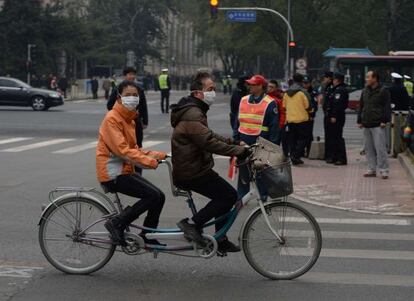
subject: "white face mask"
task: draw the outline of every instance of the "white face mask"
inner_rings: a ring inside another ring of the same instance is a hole
[[[216,92],[214,90],[212,91],[203,92],[204,96],[203,102],[204,101],[207,105],[211,106],[215,101],[216,96]]]
[[[130,111],[136,111],[139,103],[139,97],[137,96],[123,96],[122,98],[121,96],[121,101],[124,107],[128,109]]]

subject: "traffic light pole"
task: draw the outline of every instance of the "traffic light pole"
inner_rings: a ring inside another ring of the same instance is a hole
[[[27,47],[27,65],[26,63],[27,69],[27,82],[30,86],[31,78],[31,71],[32,65],[31,52],[31,48],[35,46],[36,45],[30,44],[28,44]]]
[[[288,30],[288,34],[286,58],[286,80],[288,80],[289,76],[289,65],[290,59],[289,46],[289,42],[294,41],[294,34],[290,23],[282,14],[275,10],[267,8],[257,7],[218,7],[218,10],[228,11],[229,10],[236,10],[257,11],[263,11],[272,13],[276,15],[282,19],[287,26]],[[289,39],[290,36],[290,41]]]

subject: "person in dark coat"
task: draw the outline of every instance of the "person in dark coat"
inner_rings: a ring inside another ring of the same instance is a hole
[[[97,99],[98,98],[98,94],[97,94],[98,92],[99,84],[96,78],[94,76],[91,80],[91,88],[93,96],[93,99]]]
[[[58,80],[58,88],[62,91],[64,98],[67,98],[67,91],[68,85],[68,81],[66,77],[67,76],[64,76]]]
[[[390,94],[391,98],[391,104],[393,105],[392,109],[398,111],[405,111],[409,109],[410,103],[410,98],[406,89],[403,83],[403,76],[397,73],[392,73],[391,75],[393,79],[393,84],[389,89]]]
[[[237,117],[239,111],[239,107],[241,99],[245,96],[248,95],[248,89],[245,82],[250,77],[246,76],[241,76],[238,80],[236,87],[232,94],[230,104],[230,123],[233,130],[234,132],[234,129]]]
[[[317,99],[319,94],[313,87],[312,84],[312,80],[310,76],[306,75],[305,74],[302,85],[303,87],[308,93],[310,97],[309,119],[308,141],[307,142],[305,149],[305,156],[308,157],[309,155],[313,139],[313,135],[314,123],[316,115],[316,113],[318,110],[318,103]]]
[[[335,73],[333,79],[333,87],[327,95],[326,112],[327,121],[326,132],[327,136],[326,139],[328,153],[331,157],[327,158],[327,163],[332,163],[336,165],[347,165],[347,158],[345,142],[343,135],[343,128],[345,124],[346,117],[345,112],[348,106],[349,100],[349,95],[344,82],[344,75],[340,73]]]

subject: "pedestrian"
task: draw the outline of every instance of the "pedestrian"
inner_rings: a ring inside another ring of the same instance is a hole
[[[109,93],[112,85],[111,84],[111,79],[110,81],[109,77],[107,77],[103,80],[102,87],[103,91],[104,89],[104,96],[107,101],[109,97]]]
[[[276,80],[272,79],[271,81],[270,79],[267,88],[267,94],[274,99],[277,105],[279,114],[279,125],[280,133],[278,141],[276,141],[276,144],[280,145],[284,139],[285,134],[286,114],[286,110],[283,104],[283,95],[278,83]],[[282,143],[282,146],[287,149],[288,149],[287,144],[285,147]],[[284,151],[285,155],[287,155],[288,151]]]
[[[309,157],[309,155],[312,143],[314,139],[313,134],[314,125],[316,114],[318,110],[318,100],[317,100],[319,93],[313,88],[312,84],[312,80],[310,76],[306,75],[305,74],[303,81],[303,87],[308,93],[310,97],[310,109],[308,110],[309,114],[309,119],[308,126],[309,124],[308,135],[309,135],[305,149],[305,157]]]
[[[326,140],[328,143],[327,147],[330,157],[325,161],[330,164],[341,165],[347,165],[347,158],[345,141],[343,137],[343,128],[345,124],[346,118],[345,112],[348,107],[349,99],[349,94],[346,88],[346,84],[344,82],[344,75],[340,73],[334,73],[333,80],[333,86],[328,95],[326,107],[327,126],[326,133],[327,135]]]
[[[224,77],[222,79],[223,93],[224,95],[227,94],[227,79],[228,78]]]
[[[278,143],[280,139],[279,114],[277,105],[273,98],[266,94],[267,82],[263,76],[259,75],[255,75],[246,81],[250,91],[250,95],[244,96],[240,103],[238,116],[233,134],[234,140],[241,141],[248,145],[255,144],[258,137],[262,137],[273,143]],[[250,190],[250,173],[247,166],[241,166],[239,169],[238,190],[239,198],[245,196]],[[267,198],[267,189],[258,176],[257,183],[261,198],[264,202]]]
[[[320,106],[321,104],[323,109],[324,115],[324,120],[323,122],[324,126],[325,148],[325,161],[332,163],[333,159],[332,160],[333,155],[330,152],[332,151],[327,146],[332,144],[328,141],[329,137],[327,133],[327,127],[329,123],[329,118],[327,113],[328,97],[330,95],[331,91],[333,88],[332,84],[333,80],[333,72],[327,70],[322,78],[319,94],[319,98],[318,101]]]
[[[162,114],[167,113],[168,115],[169,111],[169,101],[171,86],[171,82],[168,73],[168,69],[164,67],[158,81],[159,83],[159,88],[161,92],[161,110]]]
[[[289,149],[291,160],[293,165],[300,165],[304,163],[301,159],[308,140],[309,122],[310,98],[309,94],[302,88],[303,75],[299,74],[295,74],[293,77],[293,83],[284,95],[283,99],[283,103],[286,109],[287,129],[289,133]]]
[[[143,132],[148,126],[148,111],[146,97],[144,90],[141,87],[139,90],[139,99],[140,99],[138,107],[138,114],[136,120],[135,119],[137,145],[142,149],[143,143]],[[119,91],[118,93],[118,88],[115,83],[115,79],[114,79],[112,91],[109,98],[107,102],[107,108],[109,112],[113,107],[118,97]],[[135,68],[131,67],[126,67],[123,71],[124,80],[129,81],[136,82],[136,72]],[[142,171],[141,169],[136,169],[140,174]]]
[[[378,171],[383,179],[387,179],[389,175],[389,170],[387,149],[386,142],[386,125],[391,119],[391,100],[389,91],[383,87],[380,83],[379,73],[376,71],[369,71],[366,75],[366,86],[363,91],[361,96],[357,122],[359,127],[363,128],[364,136],[364,144],[365,152],[368,164],[368,169],[364,175],[364,177],[376,177]]]
[[[392,86],[389,89],[391,99],[392,109],[396,111],[405,111],[409,109],[410,103],[410,98],[406,88],[405,87],[403,83],[403,76],[395,72],[394,71],[391,75],[393,82]]]
[[[91,80],[91,90],[93,95],[93,99],[97,99],[98,97],[98,93],[97,95],[98,91],[99,85],[97,78],[96,80],[96,77],[92,77]]]
[[[406,89],[409,96],[410,97],[412,98],[414,93],[414,85],[412,81],[411,82],[411,77],[407,75],[404,75],[404,85]]]
[[[227,75],[227,88],[229,95],[231,95],[233,91],[232,90],[232,79],[231,75]]]
[[[246,76],[243,76],[238,79],[238,81],[236,85],[236,89],[233,91],[230,103],[230,123],[233,130],[234,132],[237,116],[239,111],[239,107],[241,99],[248,94],[248,89],[246,84],[246,80],[250,78]]]
[[[52,76],[50,83],[50,90],[52,90],[57,91],[58,89],[58,85],[57,78],[56,76]]]
[[[207,205],[190,218],[185,218],[178,223],[178,227],[184,232],[185,238],[203,246],[203,240],[201,233],[203,225],[212,219],[217,218],[230,211],[238,199],[237,192],[230,184],[213,170],[214,162],[213,154],[218,154],[226,156],[238,156],[242,159],[246,158],[252,152],[248,149],[235,143],[232,138],[227,139],[213,132],[208,126],[208,120],[207,113],[210,107],[214,103],[216,95],[215,86],[210,74],[202,72],[196,75],[190,87],[191,92],[190,96],[182,98],[177,104],[172,106],[171,123],[174,129],[171,141],[172,149],[173,181],[176,186],[187,191],[194,191],[212,200]],[[218,251],[223,255],[228,252],[240,252],[240,248],[225,236],[218,241]],[[216,224],[216,233],[226,225],[227,219],[222,220]]]
[[[62,93],[64,97],[64,98],[68,98],[67,97],[68,81],[65,74],[58,80],[58,87],[59,89]]]

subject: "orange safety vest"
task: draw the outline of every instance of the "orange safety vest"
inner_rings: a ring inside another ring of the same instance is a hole
[[[269,131],[269,127],[263,126],[263,122],[265,117],[266,111],[270,103],[274,101],[269,95],[265,95],[260,103],[254,104],[248,102],[250,95],[249,95],[242,98],[239,109],[239,123],[240,125],[238,131],[243,134],[248,135],[255,136],[259,136],[262,131],[267,132]]]

